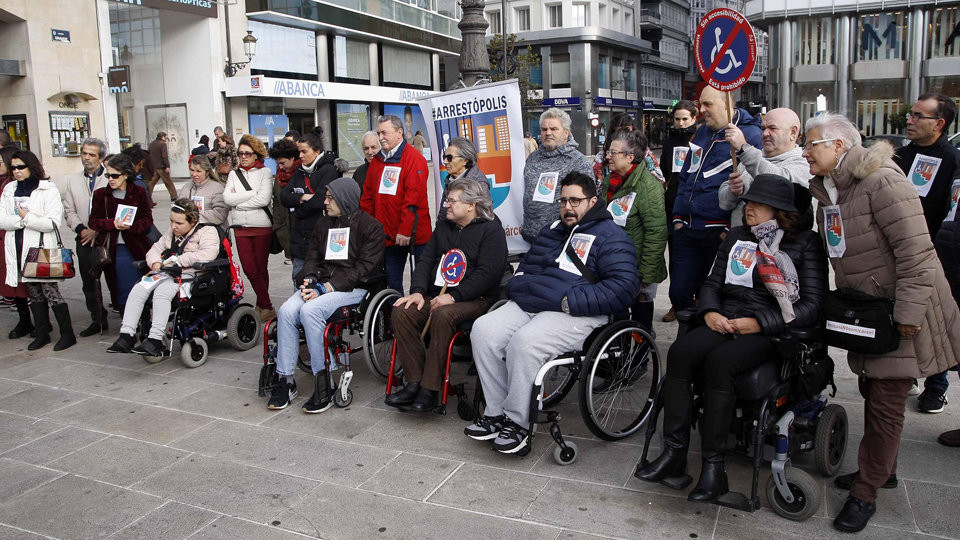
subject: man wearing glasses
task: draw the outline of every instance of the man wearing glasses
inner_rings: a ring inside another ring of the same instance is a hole
[[[627,233],[615,223],[605,204],[598,204],[597,188],[591,174],[574,171],[562,178],[558,200],[560,219],[543,227],[507,285],[508,303],[475,321],[471,334],[472,351],[486,399],[485,415],[463,430],[467,436],[476,440],[492,440],[493,448],[502,453],[517,453],[529,443],[531,392],[536,374],[543,364],[561,353],[579,348],[592,330],[607,321],[608,315],[626,310],[639,290],[635,248]]]
[[[941,94],[922,94],[907,115],[906,134],[911,143],[895,151],[894,160],[918,191],[931,239],[935,238],[944,220],[955,212],[951,198],[952,185],[960,185],[960,151],[947,141],[947,134],[957,115],[957,108],[952,99]],[[918,398],[918,411],[933,414],[942,412],[947,403],[946,392],[949,385],[945,372],[924,379],[924,390]]]

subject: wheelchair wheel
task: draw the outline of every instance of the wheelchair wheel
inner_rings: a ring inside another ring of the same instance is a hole
[[[829,404],[824,409],[816,422],[814,449],[815,462],[820,473],[827,477],[831,477],[836,475],[843,461],[847,444],[848,422],[846,411],[842,406],[835,404]]]
[[[788,503],[780,493],[776,486],[773,475],[768,478],[765,490],[768,502],[773,509],[781,516],[794,521],[803,521],[814,515],[821,505],[821,495],[818,483],[810,474],[802,470],[792,467],[785,470],[787,486],[794,498],[793,503]]]
[[[458,400],[457,409],[457,413],[460,419],[466,421],[474,421],[477,417],[477,411],[471,402],[466,400]]]
[[[568,440],[564,440],[568,448],[564,449],[557,445],[554,446],[553,453],[553,459],[558,465],[565,466],[573,464],[576,460],[578,456],[578,448],[576,444]]]
[[[385,381],[387,380],[393,339],[391,319],[392,304],[400,297],[400,293],[392,289],[386,289],[377,293],[368,304],[363,321],[364,356],[371,371]],[[398,362],[396,369],[400,370]]]
[[[592,433],[604,440],[616,440],[624,438],[636,432],[650,416],[657,386],[660,376],[660,352],[651,335],[632,321],[617,321],[600,332],[593,341],[585,357],[582,381],[580,387],[580,409],[585,423]]]
[[[206,362],[208,355],[208,344],[204,339],[195,337],[183,343],[181,347],[180,356],[182,363],[189,368],[194,368],[202,366]]]
[[[242,351],[248,350],[255,346],[262,336],[263,327],[254,308],[247,305],[242,305],[233,310],[228,319],[226,328],[228,341],[233,348]]]
[[[352,390],[347,389],[347,393],[346,399],[342,399],[340,390],[339,388],[334,391],[333,399],[334,405],[340,408],[344,408],[349,406],[353,400],[353,394]]]
[[[298,360],[297,364],[300,369],[304,372],[312,375],[313,373],[311,362],[311,358],[308,346],[305,342],[301,342],[299,346]]]
[[[577,380],[577,376],[571,368],[573,364],[553,367],[544,377],[542,387],[542,405],[543,409],[548,409],[553,407],[561,402],[573,388]]]

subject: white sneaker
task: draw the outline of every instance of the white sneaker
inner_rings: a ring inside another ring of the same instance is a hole
[[[916,396],[922,393],[917,379],[915,379],[914,378],[912,387],[910,388],[908,392],[908,396]]]

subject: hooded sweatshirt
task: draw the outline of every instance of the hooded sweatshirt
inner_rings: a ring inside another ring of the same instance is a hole
[[[786,152],[775,156],[766,157],[761,150],[745,144],[738,156],[739,162],[739,169],[744,185],[744,193],[748,192],[754,177],[760,174],[772,174],[786,178],[793,183],[808,188],[811,177],[808,161],[802,156],[802,150],[798,145]],[[731,215],[731,226],[738,226],[743,224],[743,208],[745,204],[738,196],[731,193],[728,179],[719,186],[718,196],[720,209],[733,211]]]
[[[560,183],[569,172],[578,171],[592,178],[592,166],[589,159],[578,151],[578,144],[571,134],[566,142],[553,150],[548,150],[542,145],[527,157],[524,172],[524,193],[523,202],[524,212],[522,234],[523,239],[532,244],[541,230],[557,218],[558,208],[555,202],[560,193]],[[541,190],[537,188],[547,176],[552,178],[553,194],[549,193],[549,183],[545,184]],[[535,199],[535,191],[539,193]]]

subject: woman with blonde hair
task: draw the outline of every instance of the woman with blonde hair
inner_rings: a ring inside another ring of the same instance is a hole
[[[180,190],[178,198],[190,200],[196,205],[200,214],[200,222],[214,224],[221,227],[226,221],[229,208],[223,199],[224,184],[210,161],[208,155],[195,155],[192,160],[189,168],[192,181],[185,184]]]

